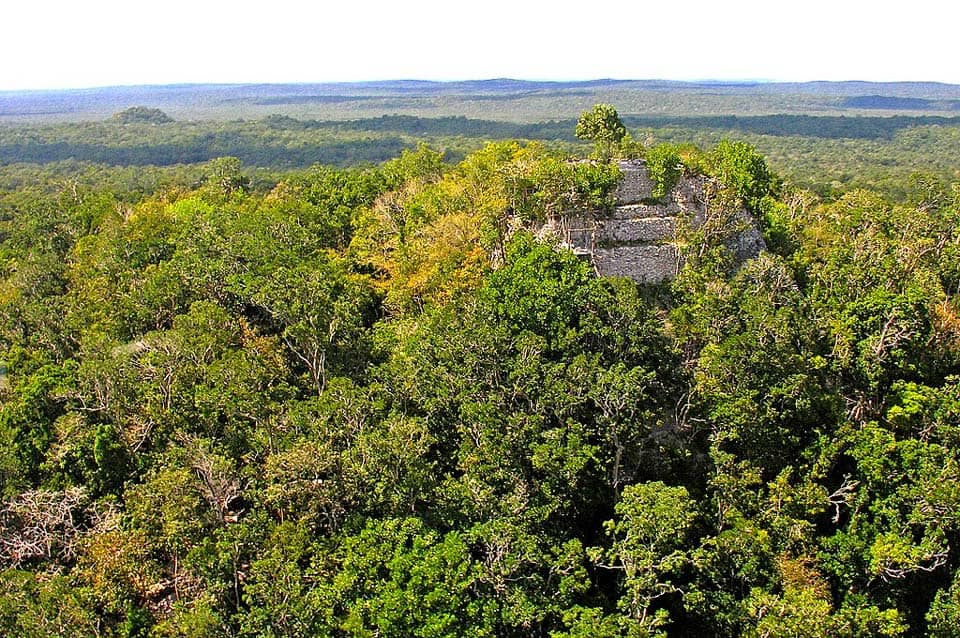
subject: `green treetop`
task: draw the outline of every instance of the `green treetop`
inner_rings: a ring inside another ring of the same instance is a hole
[[[596,104],[593,108],[581,114],[576,126],[575,133],[578,138],[595,141],[597,155],[601,157],[609,157],[612,153],[613,148],[621,142],[626,134],[626,129],[621,120],[617,111],[611,104]]]

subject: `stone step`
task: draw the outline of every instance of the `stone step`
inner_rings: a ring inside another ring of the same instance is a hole
[[[676,232],[676,217],[641,217],[630,219],[609,219],[603,221],[602,231],[598,233],[600,240],[606,243],[635,242],[650,242],[673,238]]]
[[[680,207],[674,202],[670,202],[663,204],[636,204],[624,205],[615,207],[610,215],[610,218],[617,219],[625,219],[647,217],[671,217],[680,214]]]
[[[618,166],[622,174],[622,178],[614,194],[615,201],[619,204],[629,204],[639,202],[651,196],[653,184],[645,164],[640,160],[618,162]]]
[[[598,248],[593,251],[593,263],[601,275],[628,277],[640,283],[661,283],[675,277],[677,272],[678,253],[675,246],[668,244],[655,245],[648,244],[636,246],[617,246]]]

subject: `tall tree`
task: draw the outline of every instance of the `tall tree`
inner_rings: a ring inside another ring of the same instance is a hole
[[[626,134],[626,129],[617,111],[611,104],[596,104],[593,108],[581,114],[576,125],[575,133],[578,138],[595,141],[597,157],[606,158],[611,156],[616,147],[624,138]]]

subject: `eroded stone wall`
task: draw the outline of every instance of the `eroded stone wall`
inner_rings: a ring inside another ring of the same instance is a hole
[[[616,206],[611,212],[577,211],[549,221],[538,230],[541,236],[553,235],[560,243],[589,259],[600,275],[629,277],[640,283],[662,283],[675,277],[681,264],[676,242],[677,229],[681,221],[696,227],[703,225],[711,213],[707,204],[708,177],[685,177],[661,200],[652,199],[653,182],[643,161],[632,160],[619,163],[623,177],[615,193]],[[765,247],[758,229],[747,211],[741,210],[735,216],[743,229],[728,245],[741,262],[755,256]]]

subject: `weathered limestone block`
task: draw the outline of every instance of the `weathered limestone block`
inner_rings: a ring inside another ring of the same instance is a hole
[[[745,230],[735,237],[733,241],[726,245],[733,253],[738,262],[743,262],[758,256],[766,247],[765,243],[759,230],[748,216],[746,220],[748,224]]]
[[[661,216],[626,219],[607,219],[602,222],[602,231],[600,235],[600,242],[605,244],[641,242],[656,242],[674,237],[676,230],[676,217]]]
[[[600,226],[593,212],[572,212],[558,218],[549,219],[534,233],[542,240],[553,238],[571,248],[582,248],[592,246],[596,241]]]
[[[618,162],[618,166],[623,176],[619,185],[614,194],[615,201],[619,205],[638,203],[651,197],[654,185],[650,177],[644,161],[640,160],[623,160]]]
[[[703,176],[695,176],[681,179],[674,187],[670,194],[670,199],[676,203],[679,207],[685,210],[704,210],[708,192],[710,188],[710,179]]]
[[[594,249],[592,257],[592,262],[599,273],[606,276],[621,276],[633,279],[639,283],[647,283],[656,284],[671,280],[676,276],[678,267],[677,250],[672,244],[646,244],[645,245],[617,246]]]
[[[671,200],[660,204],[634,204],[618,206],[611,211],[609,217],[615,219],[625,219],[658,217],[672,217],[678,215],[681,210],[679,205],[675,202]]]

